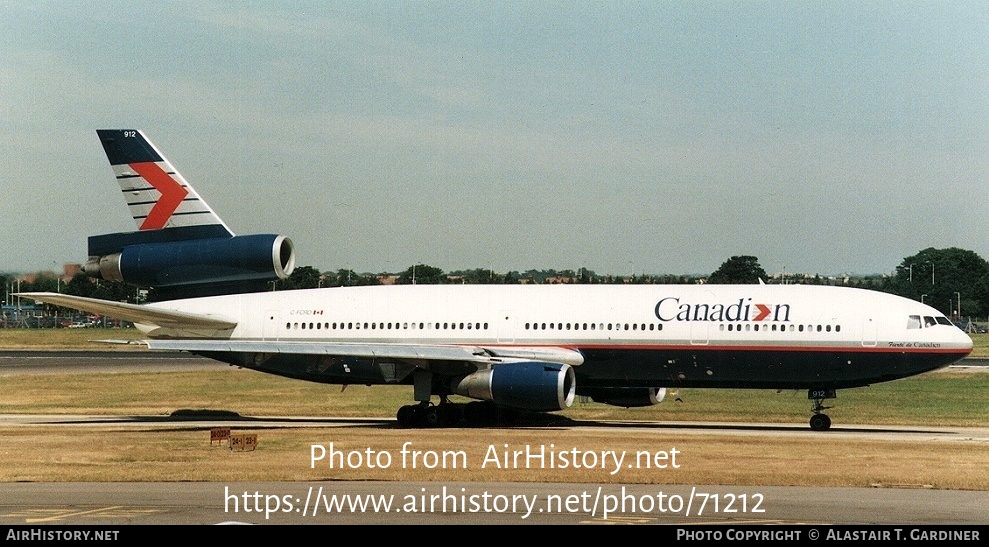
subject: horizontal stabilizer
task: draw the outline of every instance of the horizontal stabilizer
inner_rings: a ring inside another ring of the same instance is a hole
[[[233,329],[237,323],[228,319],[211,315],[187,313],[144,305],[140,305],[48,292],[15,293],[16,296],[91,313],[106,315],[131,322],[173,329],[209,329],[222,330]]]

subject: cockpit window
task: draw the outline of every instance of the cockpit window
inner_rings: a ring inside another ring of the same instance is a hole
[[[952,324],[948,318],[944,316],[930,316],[908,315],[907,329],[929,328],[935,325],[946,325],[951,326]]]

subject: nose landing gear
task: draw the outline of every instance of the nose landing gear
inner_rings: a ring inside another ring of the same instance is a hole
[[[825,406],[822,402],[826,399],[832,399],[836,398],[836,390],[832,389],[810,389],[808,392],[808,398],[814,401],[812,409],[813,414],[809,421],[810,428],[815,431],[825,431],[831,428],[831,420],[829,416],[823,413],[823,411],[832,408],[832,406]]]

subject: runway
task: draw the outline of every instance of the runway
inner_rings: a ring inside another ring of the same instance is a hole
[[[871,488],[504,482],[380,481],[260,481],[244,482],[29,482],[0,484],[0,525],[32,525],[213,524],[231,522],[258,524],[611,524],[749,525],[776,524],[939,524],[975,525],[989,523],[989,492],[933,489],[924,484],[879,486]],[[136,370],[181,370],[227,368],[221,363],[182,354],[151,352],[4,352],[0,352],[0,376],[15,374],[49,374],[53,372],[118,372]],[[680,422],[670,423],[581,422],[555,424],[554,428],[572,428],[589,435],[599,430],[628,437],[669,432],[679,439],[716,433],[741,439],[771,434],[786,438],[817,438],[821,435],[801,425]],[[46,427],[57,433],[82,427],[142,431],[157,427],[202,429],[204,421],[194,416],[140,416],[0,414],[0,427],[13,432],[23,427]],[[934,451],[955,443],[989,443],[989,428],[902,427],[840,424],[827,434],[833,440],[890,439],[931,444]],[[295,416],[255,418],[240,416],[210,416],[209,426],[249,426],[255,428],[388,428],[393,420]]]
[[[0,376],[8,374],[35,374],[109,372],[165,371],[223,369],[230,366],[217,361],[181,352],[163,352],[135,350],[101,351],[70,350],[60,351],[32,350],[0,350]]]

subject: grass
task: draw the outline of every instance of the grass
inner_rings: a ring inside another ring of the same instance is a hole
[[[950,443],[935,450],[912,441],[848,439],[838,442],[826,435],[809,435],[781,442],[772,435],[732,436],[717,433],[701,436],[678,435],[670,429],[564,430],[473,430],[405,430],[389,427],[281,429],[251,429],[259,438],[256,452],[232,452],[222,445],[209,443],[208,426],[194,429],[162,427],[141,431],[80,428],[14,428],[4,432],[4,442],[0,447],[0,481],[259,481],[372,480],[542,482],[590,482],[594,483],[836,486],[905,486],[989,490],[989,474],[984,463],[985,445],[977,443]],[[491,450],[501,452],[541,446],[560,452],[610,450],[628,453],[618,473],[610,462],[585,469],[525,469],[523,464],[498,467],[485,459]],[[635,456],[638,451],[669,452],[676,448],[679,468],[649,466]],[[311,465],[312,444],[327,448],[332,447],[350,457],[351,465],[319,461]],[[421,453],[416,465],[401,456],[404,443]],[[373,467],[349,453],[365,457],[370,452],[378,464]],[[437,455],[436,464],[429,467],[423,464],[427,451]]]
[[[0,349],[54,349],[63,350],[84,349],[123,350],[146,349],[143,345],[124,345],[100,343],[96,341],[111,339],[138,340],[142,338],[142,334],[135,328],[84,328],[26,329],[18,328],[16,329],[0,329]]]
[[[391,418],[398,407],[411,401],[410,386],[334,386],[298,381],[232,367],[226,369],[177,372],[125,373],[95,373],[7,376],[0,383],[0,413],[166,415],[180,409],[204,409],[230,411],[251,416],[363,416]],[[836,423],[856,423],[978,427],[989,423],[989,374],[946,370],[864,388],[841,390],[829,414]],[[671,396],[655,407],[626,409],[597,404],[580,404],[558,415],[580,420],[662,421],[716,421],[758,423],[805,423],[809,416],[811,403],[802,391],[686,389],[678,391],[683,403],[673,401]]]

